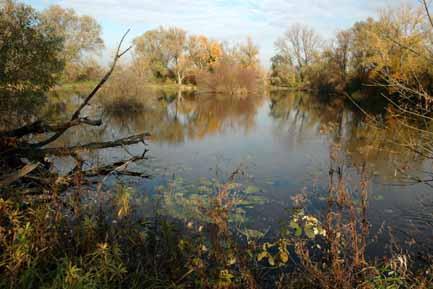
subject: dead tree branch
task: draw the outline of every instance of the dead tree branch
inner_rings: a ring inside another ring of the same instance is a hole
[[[7,186],[13,183],[23,177],[27,175],[37,168],[40,164],[41,163],[32,163],[26,165],[17,171],[13,173],[6,176],[3,176],[0,180],[0,188]]]
[[[31,145],[32,147],[37,148],[43,147],[48,144],[56,140],[65,133],[68,128],[68,123],[73,122],[80,118],[81,111],[85,108],[100,89],[110,77],[114,70],[117,64],[118,60],[132,48],[131,46],[121,52],[121,48],[126,37],[130,30],[128,29],[121,39],[117,48],[113,62],[109,70],[95,87],[92,91],[85,99],[72,116],[70,121],[63,126],[65,127],[58,131],[52,136],[45,140]]]
[[[124,138],[118,139],[113,141],[101,142],[89,143],[84,145],[80,145],[69,147],[49,148],[38,150],[38,154],[56,156],[69,156],[81,152],[85,151],[103,149],[131,145],[139,143],[145,143],[145,139],[151,135],[147,133],[143,133],[141,134],[135,135]]]
[[[48,124],[42,121],[37,121],[33,123],[14,130],[0,133],[0,137],[7,137],[20,138],[31,134],[35,134],[54,133],[69,129],[69,128],[83,124],[94,126],[99,126],[102,124],[102,120],[98,119],[99,120],[92,120],[86,117],[80,118],[65,123],[55,124]]]

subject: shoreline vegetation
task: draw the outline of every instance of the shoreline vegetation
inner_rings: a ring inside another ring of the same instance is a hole
[[[106,70],[95,62],[93,54],[103,48],[100,25],[91,17],[78,15],[75,11],[55,5],[41,12],[21,2],[7,0],[0,7],[0,71],[1,117],[0,142],[0,288],[86,289],[91,288],[245,288],[392,289],[396,288],[421,289],[433,288],[433,257],[426,253],[421,257],[391,244],[391,251],[377,259],[368,255],[368,246],[376,240],[368,222],[369,176],[364,159],[357,165],[360,181],[354,188],[345,182],[344,162],[337,142],[330,150],[329,180],[324,214],[311,216],[306,206],[306,197],[302,194],[293,196],[288,219],[283,222],[277,237],[244,227],[239,220],[243,207],[260,201],[255,188],[242,183],[243,170],[238,168],[221,181],[205,180],[197,190],[205,193],[181,201],[192,218],[170,216],[161,204],[173,204],[172,199],[179,198],[176,180],[163,187],[147,201],[123,181],[110,186],[105,183],[111,176],[146,179],[152,176],[132,170],[135,163],[149,164],[147,142],[151,136],[147,131],[117,139],[65,146],[55,143],[71,128],[104,126],[103,119],[91,119],[85,112],[94,99],[101,99],[105,112],[127,114],[144,110],[142,88],[169,90],[180,100],[179,90],[206,92],[216,95],[250,98],[264,90],[302,89],[314,92],[318,102],[334,105],[341,95],[364,114],[366,126],[379,134],[389,133],[386,128],[409,131],[409,137],[398,144],[426,160],[433,160],[431,140],[431,97],[433,78],[430,50],[433,26],[427,2],[423,1],[420,8],[404,7],[384,11],[377,20],[371,19],[355,24],[350,30],[342,32],[327,46],[312,29],[301,25],[293,25],[276,44],[278,53],[272,60],[271,70],[268,74],[258,61],[258,48],[249,37],[241,43],[229,44],[200,35],[190,35],[179,27],[156,28],[133,40],[133,46],[124,48],[127,32],[120,41],[111,66]],[[127,147],[132,145],[141,147],[143,153],[105,165],[86,163],[86,153],[98,150]],[[376,109],[387,114],[373,114],[358,103],[365,95],[388,105]],[[60,101],[72,92],[81,96],[75,101],[71,115],[65,112]],[[74,163],[69,172],[59,173],[54,163],[56,158],[69,158]],[[44,118],[44,105],[50,111],[58,108],[62,115],[57,119]],[[413,180],[430,186],[433,172],[426,171],[426,178]],[[130,62],[119,61],[127,53],[133,54]]]

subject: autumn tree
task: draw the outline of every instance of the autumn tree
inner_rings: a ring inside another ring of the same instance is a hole
[[[168,28],[160,27],[156,29],[148,31],[134,40],[135,52],[137,59],[141,59],[142,65],[148,66],[155,78],[164,80],[172,76],[178,84],[182,84],[186,74],[191,65],[191,61],[187,52],[187,43],[186,32],[179,28],[174,27]]]
[[[239,57],[240,63],[246,67],[251,68],[257,68],[259,63],[259,51],[258,47],[254,44],[251,37],[248,37],[245,43],[241,43],[239,47]]]
[[[156,79],[160,79],[165,80],[168,76],[169,72],[168,70],[168,66],[170,59],[167,47],[166,48],[165,30],[162,26],[157,29],[151,30],[146,32],[141,36],[134,39],[134,47],[135,57],[137,61],[141,65],[146,67],[151,72],[152,76]]]
[[[187,45],[188,53],[190,57],[195,69],[200,70],[211,70],[214,65],[219,61],[223,53],[221,45],[218,41],[213,40],[209,40],[206,36],[202,35],[191,35],[188,39]]]
[[[216,62],[212,65],[211,69],[201,72],[198,76],[197,84],[200,89],[215,93],[223,93],[231,95],[246,95],[257,91],[261,75],[260,65],[258,57],[259,50],[253,43],[251,39],[247,39],[244,43],[231,44],[227,43],[221,44],[221,55]]]
[[[71,78],[79,78],[80,71],[87,69],[86,63],[89,62],[88,56],[100,51],[105,46],[101,36],[101,27],[94,18],[84,15],[79,15],[72,9],[67,9],[63,8],[58,5],[53,5],[42,12],[42,18],[47,26],[54,30],[55,34],[64,39],[63,57],[66,64],[66,74]],[[94,60],[89,63],[95,64]]]
[[[189,35],[182,29],[173,27],[169,28],[160,27],[146,32],[134,40],[135,53],[134,58],[134,65],[141,75],[146,75],[145,71],[150,71],[153,78],[162,81],[169,79],[173,80],[179,85],[189,82],[211,91],[243,91],[250,90],[246,87],[254,87],[250,84],[259,80],[261,72],[258,47],[253,42],[250,37],[244,42],[233,45],[224,44],[201,35]],[[246,85],[238,85],[242,82]]]
[[[174,74],[176,78],[177,84],[182,85],[183,81],[188,70],[191,66],[191,62],[186,48],[186,31],[179,28],[173,27],[166,30],[166,42],[167,50],[169,58],[168,67]]]
[[[307,71],[307,75],[310,88],[320,94],[343,93],[347,88],[347,82],[351,57],[350,48],[352,34],[350,30],[338,32],[334,41],[329,42],[322,47],[322,50],[318,56],[310,66]]]
[[[350,49],[352,34],[350,30],[339,31],[335,41],[333,45],[334,56],[333,57],[335,62],[338,67],[339,73],[343,79],[343,81],[346,81],[347,75],[349,71],[350,57]]]
[[[290,57],[284,57],[283,55],[277,54],[271,58],[270,82],[272,86],[283,87],[291,87],[295,86],[296,82],[296,73],[292,61]]]
[[[292,57],[293,61],[294,61],[302,82],[304,79],[304,70],[312,63],[320,48],[321,44],[321,40],[320,38],[313,29],[307,26],[299,24],[294,24],[288,28],[284,35],[276,41],[275,46],[278,54],[284,57]]]

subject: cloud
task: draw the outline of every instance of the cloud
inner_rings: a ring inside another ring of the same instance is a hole
[[[273,43],[291,23],[302,23],[309,24],[325,37],[331,37],[337,30],[349,27],[355,22],[375,15],[379,8],[398,4],[399,0],[245,0],[102,0],[47,0],[51,4],[60,4],[61,6],[73,8],[80,13],[93,16],[103,24],[104,32],[108,46],[114,46],[114,42],[118,37],[118,27],[132,27],[134,35],[138,35],[149,29],[162,25],[182,27],[191,33],[204,34],[212,38],[229,41],[237,41],[250,35],[261,48],[262,59],[266,64],[273,53]],[[406,0],[415,2],[417,0]]]

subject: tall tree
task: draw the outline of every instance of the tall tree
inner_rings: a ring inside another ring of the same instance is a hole
[[[257,68],[257,67],[259,63],[259,51],[258,47],[254,44],[251,37],[248,37],[245,43],[241,44],[240,43],[239,50],[240,56],[239,56],[241,64],[245,66],[246,67],[253,68]]]
[[[165,41],[165,30],[163,27],[159,27],[159,28],[145,32],[143,35],[134,39],[134,49],[135,55],[141,65],[147,66],[151,71],[153,76],[157,79],[163,79],[167,78],[169,73],[168,69],[168,65],[170,61],[170,57],[168,51]]]
[[[25,104],[36,104],[42,100],[44,92],[54,85],[58,75],[63,70],[63,62],[61,58],[62,44],[62,37],[59,36],[54,29],[47,25],[37,12],[29,6],[17,3],[11,0],[7,0],[0,8],[0,104],[2,109],[20,108],[24,109]]]
[[[351,31],[347,30],[348,31],[341,31],[338,33],[336,38],[334,50],[335,60],[339,68],[339,71],[345,81],[346,79],[349,67],[350,57],[350,47],[352,35]]]
[[[199,70],[211,70],[214,65],[219,61],[223,53],[221,45],[218,41],[213,40],[209,40],[206,36],[200,35],[191,35],[188,39],[187,43],[187,47],[188,53],[195,68]]]
[[[270,80],[271,84],[275,86],[288,87],[295,85],[296,79],[295,70],[292,62],[290,57],[284,56],[277,54],[271,58],[271,65]]]
[[[66,62],[76,62],[80,61],[84,54],[98,51],[104,47],[104,43],[101,37],[101,27],[94,18],[85,15],[81,16],[76,13],[73,9],[64,9],[58,5],[54,5],[42,12],[42,16],[47,25],[51,27],[56,33],[56,34],[64,38],[64,56]]]
[[[182,84],[186,73],[190,67],[191,63],[190,59],[188,57],[186,41],[186,31],[176,27],[168,28],[161,27],[157,29],[148,31],[134,40],[136,56],[145,60],[156,78],[164,79],[172,74],[175,78],[178,84]]]
[[[290,26],[283,36],[276,41],[275,45],[280,55],[288,57],[289,54],[294,60],[302,80],[303,80],[303,73],[304,67],[306,67],[313,62],[314,58],[318,51],[321,45],[321,40],[320,38],[313,29],[307,26],[299,24],[295,24]]]
[[[169,55],[169,68],[174,74],[176,78],[177,84],[182,85],[186,73],[191,66],[191,63],[186,51],[186,33],[183,29],[172,27],[167,30],[166,35],[166,39],[167,51]]]

